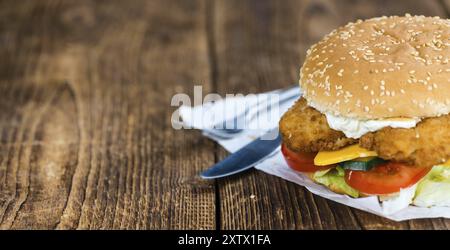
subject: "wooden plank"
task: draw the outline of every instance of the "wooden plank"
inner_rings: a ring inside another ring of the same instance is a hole
[[[446,12],[448,17],[449,15],[450,17],[450,0],[441,0],[442,7]]]
[[[357,19],[385,15],[401,15],[405,13],[446,16],[436,1],[274,1],[215,1],[213,16],[214,23],[213,30],[216,47],[217,68],[216,83],[219,93],[255,93],[285,86],[297,82],[299,67],[308,47],[336,27]],[[396,223],[316,196],[299,186],[276,177],[253,170],[245,174],[229,178],[219,181],[220,211],[220,228],[226,229],[398,229],[449,228],[448,220],[416,220],[408,222]],[[220,150],[218,157],[224,158],[227,152]]]
[[[206,89],[210,88],[207,39],[205,29],[205,1],[135,1],[131,3],[119,1],[38,1],[26,2],[2,1],[0,8],[0,89],[0,129],[1,133],[0,156],[0,228],[86,228],[215,229],[215,189],[213,183],[200,181],[195,177],[200,170],[214,162],[214,144],[197,133],[173,130],[171,126],[171,116],[174,108],[170,107],[171,96],[179,92],[192,93],[194,83],[203,84]]]

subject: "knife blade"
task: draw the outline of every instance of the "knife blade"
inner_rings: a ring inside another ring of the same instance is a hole
[[[214,165],[210,168],[199,175],[204,179],[211,179],[220,178],[232,175],[241,172],[250,168],[265,159],[269,156],[278,148],[281,143],[281,136],[277,128],[275,128],[245,146],[234,153],[230,155],[220,162]],[[276,137],[271,140],[266,139],[270,136],[275,134],[276,132]]]

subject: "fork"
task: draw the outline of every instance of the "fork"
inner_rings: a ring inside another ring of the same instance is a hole
[[[237,115],[230,119],[224,120],[214,125],[211,129],[207,129],[203,130],[204,133],[223,139],[230,139],[235,137],[241,133],[245,129],[241,128],[238,128],[238,124],[245,119],[252,109],[253,110],[256,106],[258,109],[249,117],[248,121],[252,121],[255,117],[263,111],[269,111],[272,107],[272,105],[276,104],[281,105],[291,100],[300,96],[300,91],[298,85],[270,92],[268,94],[279,94],[279,99],[278,103],[274,103],[266,100],[262,102],[258,102],[246,108],[244,112]],[[232,124],[234,128],[227,128],[227,124]],[[298,91],[293,91],[295,89]]]

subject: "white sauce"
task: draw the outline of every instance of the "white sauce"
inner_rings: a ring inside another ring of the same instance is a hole
[[[400,128],[411,128],[415,127],[418,122],[420,122],[420,118],[392,118],[380,120],[361,120],[337,116],[327,113],[325,113],[328,123],[331,128],[335,130],[342,131],[348,138],[352,138],[357,139],[369,132],[373,132],[381,129],[385,127]]]

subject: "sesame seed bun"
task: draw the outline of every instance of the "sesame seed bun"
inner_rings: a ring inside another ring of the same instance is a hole
[[[413,16],[407,15],[403,17],[396,16],[375,18],[348,24],[332,32],[308,50],[307,57],[300,73],[300,85],[309,105],[324,113],[360,119],[378,119],[394,117],[413,117],[418,118],[439,116],[450,113],[450,21],[436,17]]]

